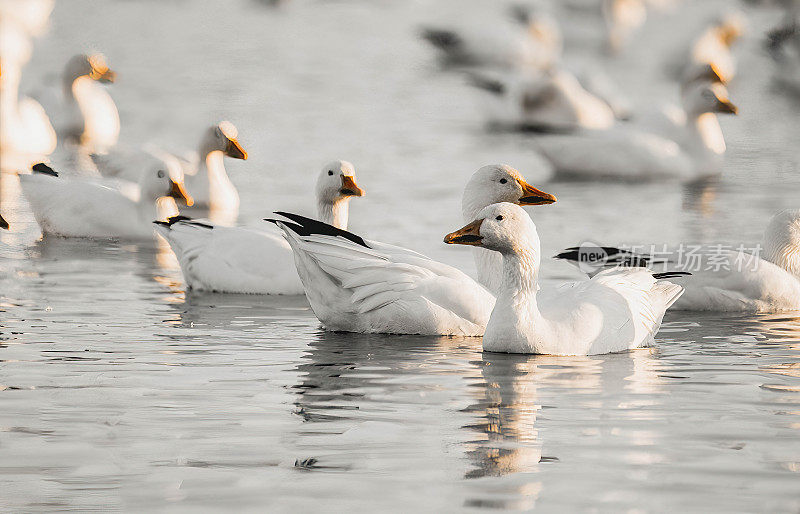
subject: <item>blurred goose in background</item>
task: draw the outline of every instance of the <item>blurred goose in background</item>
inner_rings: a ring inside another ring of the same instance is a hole
[[[20,97],[19,88],[23,67],[30,59],[32,51],[32,43],[29,35],[22,30],[22,26],[14,23],[3,12],[0,16],[0,148],[5,154],[4,159],[8,160],[9,154],[13,157],[14,163],[3,163],[11,167],[27,167],[33,162],[39,162],[55,150],[57,141],[56,134],[45,111],[37,101],[29,97]]]
[[[734,77],[736,73],[736,60],[732,53],[731,48],[744,32],[745,28],[745,17],[739,12],[733,12],[720,18],[709,26],[693,41],[688,49],[684,49],[676,54],[667,64],[668,73],[675,78],[681,78],[685,76],[687,69],[698,64],[708,64],[714,67],[724,83],[729,83]]]
[[[43,35],[48,25],[49,18],[54,6],[55,0],[0,0],[0,21],[7,21],[16,26],[22,29],[31,37],[37,37]]]
[[[553,165],[557,174],[582,179],[654,180],[665,179],[675,179],[691,181],[720,172],[726,147],[716,113],[736,113],[737,109],[727,97],[727,91],[721,83],[697,85],[684,94],[684,106],[687,118],[681,134],[669,138],[655,134],[644,127],[620,126],[604,131],[588,131],[565,135],[548,135],[537,137],[536,147]]]
[[[675,304],[673,309],[692,311],[735,312],[775,312],[800,310],[800,209],[781,211],[772,217],[765,231],[761,256],[734,250],[723,250],[715,255],[716,261],[725,264],[718,267],[700,266],[689,270],[693,276],[684,285],[685,293]],[[586,255],[614,256],[610,259],[592,263],[597,269],[631,265],[645,265],[654,260],[653,256],[644,255],[615,247],[604,247],[601,252],[582,252]],[[583,271],[588,271],[587,258],[580,259],[581,248],[568,248],[555,256],[577,266]],[[675,248],[658,253],[662,255],[677,255],[679,250]],[[671,264],[667,258],[665,265]]]
[[[117,74],[108,67],[104,56],[100,54],[89,55],[81,54],[72,57],[66,64],[62,75],[60,88],[47,88],[39,92],[36,96],[43,104],[56,130],[60,151],[54,155],[56,161],[71,173],[86,175],[99,175],[98,171],[89,156],[93,153],[105,153],[117,143],[120,127],[119,115],[113,99],[101,84],[114,82]]]
[[[296,267],[312,309],[327,330],[369,333],[481,336],[494,304],[494,297],[488,290],[459,270],[408,249],[374,241],[365,241],[359,236],[301,216],[279,212],[286,220],[270,220],[281,228],[294,253]],[[512,167],[492,164],[479,169],[468,184],[463,201],[464,212],[470,212],[496,199],[528,205],[541,205],[555,202],[555,197],[528,185]],[[476,259],[480,266],[491,262]]]
[[[776,65],[774,69],[775,80],[782,85],[800,92],[800,19],[796,13],[767,34],[767,48]]]
[[[680,100],[679,104],[671,103],[666,103],[654,108],[644,109],[633,118],[631,126],[638,127],[646,131],[680,143],[687,143],[686,139],[696,135],[686,128],[691,115],[686,112],[696,108],[693,104],[697,102],[697,90],[703,86],[718,84],[724,85],[724,81],[713,65],[705,64],[695,64],[687,68],[685,75],[680,87]],[[696,111],[693,115],[697,115]]]
[[[295,268],[291,250],[287,242],[278,234],[263,230],[240,227],[225,227],[180,216],[165,222],[156,222],[156,231],[168,241],[179,262],[188,289],[232,293],[303,295],[303,288]],[[345,161],[334,161],[323,168],[317,180],[315,192],[318,218],[339,229],[346,229],[348,223],[349,203],[352,198],[363,196],[364,192],[356,183],[354,165]]]
[[[100,238],[114,238],[138,240],[153,239],[154,233],[151,222],[158,217],[157,199],[168,196],[184,199],[191,204],[191,198],[187,193],[182,183],[172,180],[167,171],[161,168],[145,170],[139,180],[140,198],[136,201],[132,200],[117,189],[88,178],[74,177],[63,177],[42,163],[33,166],[33,173],[29,175],[19,174],[22,190],[43,233],[63,237]]]
[[[502,254],[503,281],[483,337],[483,351],[514,353],[568,355],[587,355],[619,352],[652,344],[666,311],[682,293],[682,287],[661,279],[672,275],[655,274],[646,268],[619,268],[605,271],[586,281],[570,283],[540,292],[538,282],[541,254],[539,237],[531,217],[521,208],[508,202],[487,206],[473,222],[445,237],[445,243],[479,246]]]
[[[560,59],[562,48],[561,34],[557,25],[551,17],[541,12],[534,13],[525,7],[516,6],[510,11],[511,16],[507,21],[494,23],[484,18],[478,23],[457,28],[423,27],[420,31],[420,36],[440,51],[444,63],[449,65],[470,66],[481,66],[504,69],[543,69],[549,67]]]
[[[504,75],[474,72],[469,75],[471,84],[491,94],[493,100],[489,120],[491,125],[504,128],[540,131],[570,131],[578,128],[595,129],[606,129],[615,125],[615,115],[608,103],[585,90],[574,75],[564,70],[553,70],[535,73],[519,73]]]
[[[633,36],[644,24],[647,18],[646,3],[642,0],[602,0],[601,6],[603,18],[605,22],[607,33],[607,47],[610,53],[615,54],[621,52]]]

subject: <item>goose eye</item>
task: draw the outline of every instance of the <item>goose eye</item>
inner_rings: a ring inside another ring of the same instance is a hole
[[[335,173],[331,170],[329,170],[328,173],[329,176],[331,176]]]
[[[499,182],[502,184],[506,184],[507,183],[507,179],[505,178],[501,178]]]
[[[498,215],[496,218],[496,220],[501,221],[504,219],[502,215]]]
[[[164,178],[165,176],[165,172],[163,170],[159,170],[157,173],[158,178]]]

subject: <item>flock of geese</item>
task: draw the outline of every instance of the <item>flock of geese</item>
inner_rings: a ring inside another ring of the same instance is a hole
[[[609,260],[605,269],[583,280],[552,286],[538,282],[542,254],[536,225],[522,207],[555,204],[556,197],[529,184],[518,170],[503,164],[482,166],[465,185],[462,200],[463,227],[444,236],[444,243],[472,246],[478,278],[406,248],[370,240],[347,231],[350,200],[364,196],[353,164],[338,159],[323,166],[315,181],[316,219],[280,211],[257,229],[235,226],[240,197],[225,170],[225,158],[248,159],[234,125],[226,120],[208,127],[193,154],[177,155],[156,147],[126,149],[118,144],[120,120],[115,104],[103,85],[116,78],[103,55],[76,55],[65,64],[60,90],[45,102],[18,95],[22,67],[30,57],[31,39],[40,33],[53,1],[30,0],[28,11],[2,6],[2,150],[21,159],[20,185],[44,236],[146,240],[163,236],[177,257],[187,289],[232,293],[306,295],[314,313],[327,330],[372,333],[482,336],[485,351],[579,355],[618,352],[651,344],[667,309],[762,312],[800,309],[800,209],[778,213],[766,228],[764,254],[756,266],[739,269],[655,272],[645,266],[648,260],[615,248],[605,249],[626,259]],[[716,114],[737,114],[724,85],[734,78],[737,64],[730,49],[744,28],[741,14],[719,17],[667,69],[679,81],[680,105],[635,114],[608,78],[596,70],[580,74],[561,63],[562,34],[549,12],[515,6],[508,20],[508,30],[483,33],[449,27],[424,26],[419,34],[437,50],[445,66],[469,77],[469,82],[486,93],[494,108],[488,121],[497,128],[535,132],[537,147],[559,174],[582,179],[648,180],[669,178],[688,181],[720,173],[726,144]],[[602,1],[610,51],[620,48],[636,27],[644,2]],[[787,15],[787,22],[770,34],[769,48],[783,59],[797,58],[783,49],[798,44],[796,15]],[[570,261],[580,258],[571,248],[556,256]],[[750,257],[731,253],[731,259]]]

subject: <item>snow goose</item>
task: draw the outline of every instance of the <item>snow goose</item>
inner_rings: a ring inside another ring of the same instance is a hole
[[[444,237],[447,244],[476,245],[502,254],[503,282],[483,337],[483,350],[493,352],[568,355],[585,355],[618,352],[651,344],[667,309],[682,293],[682,287],[663,280],[646,268],[619,268],[602,272],[590,280],[563,285],[540,293],[537,281],[540,264],[540,242],[534,223],[523,209],[509,202],[487,206],[473,222]]]
[[[684,102],[687,118],[685,125],[671,138],[658,135],[646,127],[628,126],[618,126],[608,130],[576,133],[565,135],[547,135],[536,138],[536,146],[553,165],[557,174],[582,179],[652,180],[673,179],[691,181],[720,172],[726,147],[722,131],[715,113],[736,113],[737,109],[727,97],[727,91],[722,84],[701,84],[693,88],[684,95]]]
[[[610,53],[620,53],[639,28],[645,23],[647,16],[646,3],[642,0],[603,0],[601,5],[602,13],[606,25],[607,35],[607,47]]]
[[[540,131],[567,131],[579,128],[596,129],[607,129],[615,124],[615,115],[608,103],[585,90],[574,75],[565,70],[549,70],[544,72],[530,73],[516,73],[505,76],[483,73],[470,73],[471,84],[490,93],[495,101],[490,106],[489,120],[491,125],[505,128]]]
[[[223,158],[226,156],[237,159],[247,160],[247,153],[237,140],[238,132],[235,126],[230,121],[222,121],[204,131],[200,141],[198,153],[195,159],[183,158],[149,145],[143,148],[117,148],[105,154],[91,156],[102,175],[118,177],[128,180],[137,180],[142,158],[148,160],[152,156],[162,159],[168,165],[181,167],[187,188],[194,199],[194,207],[200,209],[214,209],[238,212],[239,202],[238,192],[226,173]]]
[[[167,171],[160,168],[143,171],[139,184],[141,197],[136,202],[117,189],[91,179],[78,177],[70,178],[63,177],[44,164],[36,164],[31,175],[19,175],[23,192],[43,233],[64,237],[139,239],[152,239],[154,234],[151,222],[157,215],[158,210],[156,202],[160,197],[170,196],[184,199],[191,203],[191,197],[187,194],[183,184],[172,179]]]
[[[743,15],[738,12],[733,12],[725,16],[721,17],[708,26],[693,40],[689,46],[674,54],[666,63],[666,73],[674,78],[682,78],[687,68],[700,64],[710,64],[716,68],[725,83],[729,82],[734,78],[736,71],[736,61],[731,51],[731,47],[744,31],[745,27],[745,21]]]
[[[89,55],[81,54],[72,57],[66,64],[62,74],[60,88],[45,88],[35,95],[44,107],[56,131],[60,152],[55,153],[56,161],[72,174],[99,176],[98,170],[89,157],[93,153],[105,153],[117,143],[120,127],[119,114],[112,98],[101,84],[115,82],[116,73],[109,68],[103,55],[99,54]]]
[[[544,69],[554,64],[561,58],[562,44],[560,31],[552,18],[540,12],[534,13],[523,7],[514,7],[511,12],[513,23],[494,23],[482,17],[479,23],[467,24],[459,28],[423,27],[420,31],[420,36],[441,52],[443,63],[448,65],[469,66],[485,66],[504,69]]]
[[[47,115],[41,105],[32,98],[19,96],[19,88],[23,66],[30,58],[32,47],[29,37],[21,28],[0,17],[0,148],[7,153],[3,158],[8,159],[8,154],[20,159],[19,163],[15,162],[12,166],[27,167],[33,162],[39,162],[56,149],[56,134]]]
[[[366,241],[359,236],[301,216],[278,212],[290,221],[273,220],[282,230],[293,251],[296,267],[312,309],[325,328],[332,331],[375,333],[481,336],[494,304],[494,296],[477,282],[459,270],[408,249],[374,241]],[[471,193],[464,193],[470,204],[464,207],[466,213],[495,197],[529,205],[550,204],[556,198],[523,182],[516,171],[507,166],[486,166],[473,175]]]
[[[775,312],[800,310],[800,210],[784,210],[772,217],[766,229],[763,240],[763,255],[759,255],[733,250],[722,250],[716,257],[721,266],[709,266],[703,263],[700,269],[690,269],[693,277],[684,284],[685,294],[674,304],[674,310],[729,312]],[[613,247],[598,247],[599,251],[589,248],[574,247],[560,252],[556,257],[577,265],[583,272],[607,267],[646,263],[653,260],[653,256],[644,255]],[[666,250],[665,255],[678,255],[678,248]],[[591,256],[597,256],[591,264],[587,259]]]
[[[240,227],[226,227],[178,216],[166,222],[156,222],[156,231],[167,240],[179,261],[185,283],[189,289],[233,293],[302,295],[303,288],[295,270],[291,249],[286,241],[278,234],[262,230]],[[317,212],[320,219],[340,229],[347,229],[349,200],[365,193],[356,183],[354,166],[347,161],[334,161],[323,168],[318,178],[316,186]]]

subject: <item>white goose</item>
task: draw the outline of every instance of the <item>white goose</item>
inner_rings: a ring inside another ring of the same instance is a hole
[[[31,162],[39,162],[56,148],[56,134],[47,115],[41,105],[32,98],[19,96],[19,86],[24,64],[29,60],[31,52],[31,42],[28,35],[19,27],[0,17],[0,150],[21,158],[21,166],[27,167]]]
[[[562,42],[560,30],[554,20],[544,13],[533,13],[525,8],[514,8],[511,13],[514,19],[512,23],[492,23],[484,18],[474,25],[466,24],[458,29],[433,27],[423,27],[420,32],[421,37],[440,51],[445,64],[451,65],[482,66],[505,69],[544,69],[556,63],[560,58],[562,50]]]
[[[115,81],[116,75],[108,66],[104,57],[100,54],[88,55],[81,54],[73,57],[66,63],[62,78],[62,94],[59,100],[51,99],[47,108],[56,130],[60,146],[69,143],[78,145],[83,153],[104,153],[117,143],[120,127],[120,123],[118,111],[112,98],[100,83],[109,83]]]
[[[719,255],[720,261],[726,264],[718,268],[705,266],[699,269],[689,269],[693,277],[684,284],[685,294],[674,304],[674,310],[729,312],[775,312],[800,310],[800,210],[784,210],[772,217],[765,231],[763,242],[763,257],[738,251],[730,250]],[[631,262],[646,263],[653,258],[613,247],[605,247],[602,252],[591,252],[584,248],[584,259],[580,258],[581,248],[569,248],[555,256],[575,264],[580,260],[585,264],[590,253],[613,257],[597,264],[605,267],[629,264]],[[670,249],[673,255],[677,254],[677,249]],[[584,271],[589,271],[585,266],[578,266]]]
[[[238,130],[230,121],[222,121],[206,130],[200,142],[198,153],[199,158],[198,162],[182,161],[187,187],[195,199],[195,207],[238,213],[239,203],[239,198],[237,190],[227,175],[224,164],[224,157],[246,160],[247,154],[238,141]]]
[[[178,216],[166,222],[156,222],[156,229],[168,242],[178,258],[186,285],[189,289],[233,293],[303,295],[303,288],[295,270],[290,247],[280,235],[262,230],[239,227],[226,227]],[[326,165],[322,170],[316,183],[317,212],[320,219],[340,229],[347,229],[350,198],[365,194],[355,181],[355,170],[351,163],[344,161],[336,161]]]
[[[680,286],[659,279],[647,268],[620,268],[605,271],[586,281],[571,283],[540,293],[537,281],[540,264],[540,242],[534,223],[524,210],[510,202],[487,206],[473,222],[445,237],[445,243],[473,245],[496,251],[502,255],[503,282],[483,338],[483,350],[496,352],[571,355],[585,355],[618,352],[651,344],[667,308],[683,293]]]
[[[143,172],[139,183],[140,197],[136,202],[117,189],[94,180],[77,177],[71,178],[61,177],[46,165],[38,164],[30,175],[19,175],[22,190],[43,233],[64,237],[139,239],[153,239],[154,233],[151,222],[158,216],[157,200],[161,197],[170,196],[191,201],[182,183],[172,179],[167,171],[159,167]]]
[[[685,125],[671,138],[664,137],[645,127],[619,126],[608,130],[577,133],[565,135],[549,135],[537,138],[536,146],[553,165],[557,174],[584,179],[608,178],[622,180],[645,180],[676,179],[691,181],[720,172],[726,147],[723,135],[715,113],[736,113],[737,109],[727,97],[727,91],[722,84],[699,84],[684,95],[684,106],[687,117]]]
[[[517,73],[506,76],[494,76],[483,73],[474,73],[470,75],[472,84],[492,94],[493,101],[489,118],[490,124],[502,127],[544,131],[567,131],[579,128],[596,129],[607,129],[615,125],[615,113],[607,102],[584,89],[576,77],[566,70],[554,70],[532,73]]]
[[[731,82],[736,73],[736,60],[731,51],[731,47],[741,36],[745,29],[745,20],[742,14],[738,12],[733,12],[720,18],[708,26],[693,40],[689,46],[684,48],[669,59],[666,66],[668,74],[676,78],[680,78],[684,75],[687,68],[700,64],[709,64],[715,67],[725,83]]]
[[[375,241],[366,241],[356,235],[304,217],[286,213],[278,213],[291,221],[273,220],[282,230],[294,253],[296,267],[312,309],[325,328],[332,331],[372,333],[481,336],[494,303],[494,296],[481,285],[457,269],[431,259],[411,250]],[[493,198],[532,205],[553,203],[556,198],[525,183],[516,171],[507,166],[484,166],[473,177],[471,191],[478,196],[468,199],[472,207],[464,207],[467,212],[481,204],[491,203]],[[490,187],[477,187],[482,183]]]

